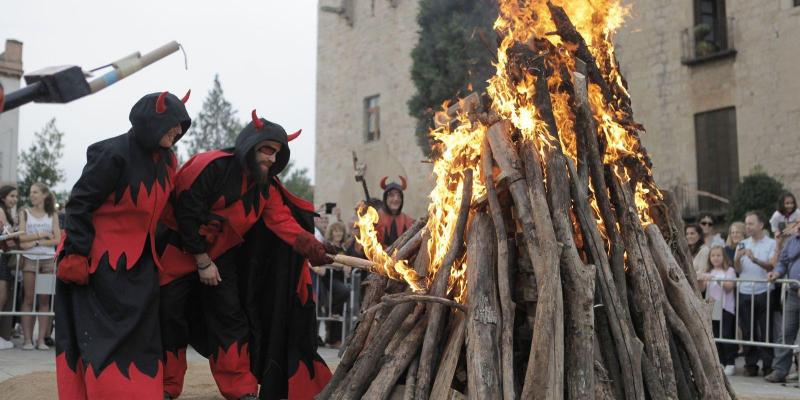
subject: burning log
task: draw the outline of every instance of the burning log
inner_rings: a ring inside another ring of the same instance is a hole
[[[360,240],[371,261],[336,258],[339,263],[368,269],[376,275],[368,279],[359,323],[346,341],[342,361],[319,399],[391,398],[418,399],[483,398],[524,399],[682,399],[699,398],[730,399],[733,394],[718,363],[707,306],[698,295],[678,210],[670,196],[655,185],[648,156],[638,137],[641,128],[633,121],[624,79],[618,71],[609,34],[618,25],[613,16],[623,15],[618,0],[540,2],[500,0],[498,69],[484,94],[474,93],[438,114],[434,131],[436,183],[428,216],[385,251],[374,241],[373,214],[362,215]]]
[[[513,340],[515,305],[512,298],[510,284],[508,239],[503,214],[495,186],[493,175],[493,158],[488,140],[484,140],[482,144],[482,166],[491,216],[494,225],[497,242],[497,270],[498,290],[501,309],[501,354],[500,361],[502,376],[503,399],[514,400],[516,392],[513,371]]]
[[[436,274],[430,292],[435,296],[444,296],[447,286],[452,266],[461,255],[463,247],[463,240],[469,214],[473,185],[473,170],[466,170],[463,175],[462,186],[462,200],[460,206],[454,234],[441,268]],[[416,398],[424,398],[428,396],[434,369],[435,355],[438,349],[441,326],[443,322],[444,307],[440,305],[431,305],[429,316],[429,320],[424,339],[418,372]]]
[[[467,301],[469,311],[467,317],[467,354],[468,392],[471,398],[482,399],[501,399],[500,346],[500,336],[501,316],[498,302],[495,271],[495,241],[490,218],[482,211],[475,215],[470,231],[467,255],[467,284],[471,288]]]

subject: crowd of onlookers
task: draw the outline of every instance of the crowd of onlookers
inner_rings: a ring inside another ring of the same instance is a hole
[[[743,221],[730,222],[725,239],[718,233],[714,216],[706,213],[700,215],[697,224],[688,224],[685,229],[686,238],[692,255],[699,288],[706,298],[713,300],[712,321],[715,338],[731,339],[739,339],[749,341],[782,344],[800,344],[798,329],[800,321],[800,287],[792,281],[777,281],[781,279],[800,280],[800,216],[795,197],[788,192],[780,196],[776,210],[769,219],[760,211],[747,212]],[[790,374],[792,365],[800,356],[788,348],[760,346],[741,346],[717,342],[719,357],[727,376],[735,373],[735,360],[739,355],[745,358],[744,376],[759,376],[759,361],[761,373],[769,382],[784,382],[797,378],[797,373]]]
[[[62,232],[54,195],[47,186],[41,183],[34,183],[27,194],[27,204],[18,204],[19,194],[17,187],[12,185],[0,186],[0,235],[13,235],[2,242],[4,253],[0,258],[0,310],[10,310],[16,304],[16,311],[23,312],[49,312],[55,285],[55,249],[60,240]],[[53,345],[52,334],[52,318],[46,317],[20,316],[0,324],[0,350],[13,348],[14,344],[8,339],[16,335],[22,335],[22,350],[47,350]],[[13,250],[25,252],[21,255],[6,253]],[[34,335],[35,320],[38,319],[38,332]],[[18,293],[18,298],[13,298],[14,293]]]

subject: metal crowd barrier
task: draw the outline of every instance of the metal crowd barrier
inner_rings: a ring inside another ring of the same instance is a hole
[[[53,309],[55,296],[56,278],[56,274],[55,265],[52,273],[40,273],[40,263],[46,260],[30,260],[35,262],[34,280],[33,281],[35,289],[32,307],[31,311],[22,311],[20,302],[24,301],[24,295],[20,297],[24,289],[23,256],[46,256],[54,258],[53,254],[15,250],[13,251],[0,251],[0,257],[6,258],[3,261],[9,269],[11,274],[12,280],[8,281],[11,286],[11,296],[6,298],[6,304],[0,311],[0,317],[5,316],[17,316],[54,317]],[[49,311],[39,312],[39,296],[49,296]],[[6,310],[10,301],[11,309]],[[6,277],[0,277],[0,279],[6,279]]]
[[[359,314],[360,302],[360,297],[361,275],[358,270],[353,269],[349,275],[343,274],[344,276],[340,282],[345,285],[348,291],[348,298],[343,304],[341,313],[334,312],[333,290],[334,282],[337,278],[333,276],[335,272],[342,272],[342,268],[330,266],[321,267],[326,270],[326,274],[322,276],[317,275],[317,284],[315,290],[317,300],[316,307],[317,321],[322,322],[341,322],[341,340],[343,343],[350,333],[352,327]],[[324,285],[326,292],[321,291]]]
[[[800,281],[792,279],[778,279],[774,281],[769,281],[765,279],[726,279],[711,279],[707,281],[709,284],[714,283],[736,282],[734,301],[735,313],[735,338],[723,338],[722,319],[720,319],[720,327],[717,334],[714,338],[716,342],[750,346],[791,349],[796,353],[800,352],[800,332],[796,337],[795,343],[786,343],[782,330],[786,322],[786,314],[781,310],[781,322],[779,326],[773,328],[772,314],[778,311],[773,311],[770,292],[774,290],[780,290],[780,303],[785,304],[787,292],[800,290]],[[766,295],[766,329],[764,342],[753,340],[755,324],[755,302],[751,299],[761,294],[750,294],[740,293],[739,289],[744,284],[768,284]],[[740,310],[738,306],[740,298],[751,297],[750,306],[750,317],[749,321],[750,333],[748,338],[740,338]],[[721,308],[724,310],[726,305],[726,296],[722,295]],[[769,332],[776,333],[776,341],[768,341],[771,336]],[[706,290],[705,298],[710,301],[709,290]],[[776,328],[781,331],[775,332]]]

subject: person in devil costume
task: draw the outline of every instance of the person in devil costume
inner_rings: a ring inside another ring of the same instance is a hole
[[[254,399],[257,393],[264,399],[311,398],[321,390],[331,377],[330,371],[316,352],[315,316],[308,263],[322,265],[333,262],[327,254],[335,251],[315,239],[313,233],[314,205],[296,197],[283,187],[276,176],[287,166],[290,156],[289,142],[299,135],[300,131],[288,136],[281,126],[258,117],[253,109],[252,120],[237,137],[234,148],[212,151],[195,155],[178,172],[173,200],[174,220],[167,219],[166,244],[160,262],[166,267],[161,277],[161,314],[165,369],[164,380],[165,398],[176,398],[181,394],[186,366],[185,352],[188,343],[207,359],[219,390],[226,399]]]
[[[384,191],[383,196],[383,206],[379,212],[379,220],[376,227],[378,239],[384,246],[389,246],[402,234],[413,225],[414,220],[406,214],[402,212],[404,201],[404,192],[407,187],[406,177],[400,176],[401,184],[394,182],[387,184],[388,177],[383,177],[380,183],[381,187]]]
[[[129,117],[132,127],[127,133],[92,144],[87,151],[87,163],[66,204],[66,231],[57,253],[58,262],[55,305],[57,386],[60,399],[159,399],[163,392],[160,331],[158,313],[159,290],[158,279],[159,265],[154,246],[156,225],[172,190],[177,161],[171,148],[189,128],[191,121],[184,105],[189,93],[182,100],[169,92],[144,95],[133,107]]]

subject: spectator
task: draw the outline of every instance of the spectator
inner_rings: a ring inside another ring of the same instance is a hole
[[[726,244],[724,248],[726,255],[728,259],[733,260],[735,255],[735,251],[737,246],[741,241],[745,239],[745,223],[738,221],[731,223],[729,228],[728,235],[726,240]]]
[[[330,301],[330,313],[334,315],[343,315],[344,304],[349,300],[350,290],[343,280],[351,274],[350,268],[342,271],[334,271],[328,268],[321,280],[323,283],[321,286],[326,293],[330,288],[331,293],[327,293],[323,303]],[[346,231],[345,225],[340,222],[334,222],[328,226],[326,238],[327,242],[338,248],[340,254],[345,252],[344,247]],[[326,338],[325,343],[331,347],[338,348],[341,344],[342,323],[338,321],[328,321],[326,324]]]
[[[708,247],[702,239],[703,231],[698,225],[690,224],[685,227],[685,233],[687,241],[688,242],[690,251],[693,257],[693,264],[695,271],[698,276],[705,270],[708,258]]]
[[[35,183],[30,187],[29,200],[32,206],[20,213],[20,228],[25,232],[20,238],[20,247],[28,252],[33,253],[23,255],[22,262],[24,296],[21,311],[26,312],[32,311],[36,294],[37,277],[46,274],[54,277],[55,267],[54,259],[55,255],[55,247],[60,241],[61,233],[55,208],[55,199],[48,187],[41,183]],[[22,316],[22,322],[24,339],[23,350],[34,350],[33,338],[34,316]],[[45,340],[50,331],[51,317],[38,317],[39,327],[36,349],[43,350],[48,350]],[[50,295],[39,295],[37,300],[39,312],[50,312]]]
[[[741,279],[748,280],[766,280],[768,272],[774,268],[770,261],[775,249],[776,242],[765,234],[764,227],[766,219],[759,211],[751,211],[746,214],[745,223],[746,232],[749,237],[740,242],[735,253],[734,265]],[[741,282],[738,288],[740,294],[737,306],[739,313],[739,326],[742,332],[744,340],[769,342],[771,338],[767,337],[767,316],[770,310],[767,309],[767,298],[769,290],[769,284],[765,282]],[[744,346],[745,364],[745,376],[758,376],[758,359],[762,362],[761,368],[764,376],[769,375],[772,371],[773,352],[771,348]],[[751,330],[751,317],[752,321],[753,330]]]
[[[785,276],[788,279],[800,280],[800,227],[796,226],[790,232],[786,231],[791,235],[786,241],[773,271],[769,272],[768,277],[771,280],[779,279]],[[800,287],[796,284],[790,284],[786,294],[784,306],[784,322],[781,334],[782,339],[775,340],[777,342],[793,343],[797,340],[798,330],[800,326]],[[775,349],[775,367],[773,372],[765,377],[768,382],[785,382],[792,364],[792,350],[788,349],[779,348]]]
[[[704,241],[706,245],[710,247],[713,245],[725,246],[725,243],[720,234],[716,232],[715,227],[715,220],[712,214],[708,213],[701,213],[698,219],[698,223],[702,229]]]
[[[800,220],[800,210],[797,208],[795,196],[789,192],[785,192],[781,195],[777,206],[777,210],[774,212],[769,221],[772,231],[777,239],[781,234],[782,228],[783,228]]]
[[[715,300],[712,313],[712,325],[714,337],[718,338],[735,339],[735,329],[736,319],[735,314],[734,281],[719,281],[726,279],[736,279],[736,273],[732,265],[731,259],[726,256],[723,246],[712,246],[709,251],[704,273],[698,276],[698,282],[702,291],[707,292],[707,298]],[[732,376],[735,372],[735,359],[738,348],[735,344],[721,343],[716,343],[720,361],[724,367],[724,371],[727,376]]]
[[[5,234],[15,232],[18,228],[18,224],[13,212],[16,206],[18,199],[18,192],[16,187],[11,185],[0,186],[0,209],[3,209],[0,213],[0,233]],[[9,281],[13,286],[14,278],[11,271],[16,267],[12,264],[14,260],[13,255],[2,255],[0,258],[0,311],[4,310],[9,292]],[[0,337],[0,350],[12,349],[14,347],[12,342]]]

